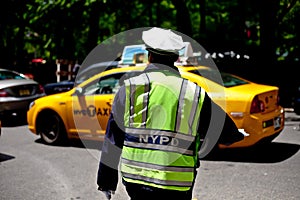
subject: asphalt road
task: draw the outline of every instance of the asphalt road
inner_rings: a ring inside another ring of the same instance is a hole
[[[86,200],[105,199],[102,193],[97,191],[96,176],[100,154],[101,143],[92,142],[84,143],[74,143],[68,146],[51,146],[42,144],[39,138],[28,131],[27,125],[13,123],[2,128],[2,134],[0,138],[0,200],[9,200]],[[225,150],[219,153],[216,157],[202,160],[194,191],[194,198],[200,200],[232,200],[242,199],[261,200],[276,199],[280,200],[287,199],[300,199],[300,155],[299,151],[300,145],[300,117],[291,112],[287,112],[285,127],[282,133],[270,144],[254,148]],[[129,199],[123,187],[120,183],[118,189],[112,199],[117,200]]]

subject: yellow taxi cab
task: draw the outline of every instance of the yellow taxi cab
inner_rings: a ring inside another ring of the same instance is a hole
[[[50,95],[36,100],[32,102],[27,113],[28,128],[33,133],[41,136],[42,141],[48,144],[54,144],[63,142],[67,139],[72,139],[76,138],[80,139],[103,140],[107,123],[111,110],[112,102],[115,94],[119,86],[119,81],[131,72],[141,72],[145,67],[125,67],[123,68],[116,68],[102,72],[92,77],[70,90],[66,92]]]
[[[181,75],[186,78],[196,83],[205,89],[210,97],[221,107],[225,110],[228,115],[232,118],[236,125],[245,135],[243,140],[227,146],[219,144],[219,148],[245,147],[254,145],[260,142],[269,142],[271,141],[280,134],[284,127],[284,109],[279,103],[279,88],[276,86],[258,84],[232,74],[221,72],[212,68],[201,66],[191,66],[189,67],[180,67]]]
[[[80,84],[69,91],[40,98],[31,103],[30,108],[27,113],[28,128],[33,133],[41,136],[42,141],[48,144],[54,144],[65,141],[66,139],[103,140],[107,123],[111,110],[113,98],[121,83],[126,77],[131,76],[144,70],[145,66],[132,66],[111,69],[98,74]],[[199,66],[178,66],[181,75],[205,88],[211,98],[225,110],[234,121],[238,128],[242,130],[247,137],[243,140],[228,146],[217,145],[221,148],[244,147],[251,146],[265,139],[271,141],[284,129],[284,113],[283,109],[279,104],[279,87],[257,84],[252,82],[231,74],[223,73],[209,67]]]

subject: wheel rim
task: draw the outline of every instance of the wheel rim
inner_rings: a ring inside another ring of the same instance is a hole
[[[58,139],[60,135],[60,120],[57,116],[53,115],[48,117],[47,117],[45,121],[43,122],[40,130],[40,134],[43,140],[47,143],[51,144],[57,142]]]

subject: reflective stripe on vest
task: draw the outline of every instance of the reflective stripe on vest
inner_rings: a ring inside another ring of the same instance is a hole
[[[143,184],[166,189],[180,190],[182,191],[189,190],[192,185],[194,177],[194,167],[196,166],[197,150],[199,143],[197,131],[200,113],[204,97],[204,91],[194,83],[168,72],[156,72],[144,73],[138,76],[125,81],[126,91],[126,100],[124,117],[125,131],[126,133],[122,155],[121,170],[124,179],[129,182]]]

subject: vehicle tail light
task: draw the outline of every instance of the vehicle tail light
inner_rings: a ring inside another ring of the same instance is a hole
[[[256,113],[264,112],[265,110],[265,105],[263,101],[259,100],[258,96],[255,96],[251,104],[250,112],[251,114]]]
[[[5,90],[1,89],[0,92],[0,97],[8,97],[9,95]]]
[[[278,89],[279,90],[275,93],[277,94],[276,97],[276,104],[274,105],[279,106],[280,106],[281,102],[279,101],[281,101],[280,94],[280,90]]]
[[[44,93],[44,87],[43,86],[39,84],[38,93],[39,94]]]

